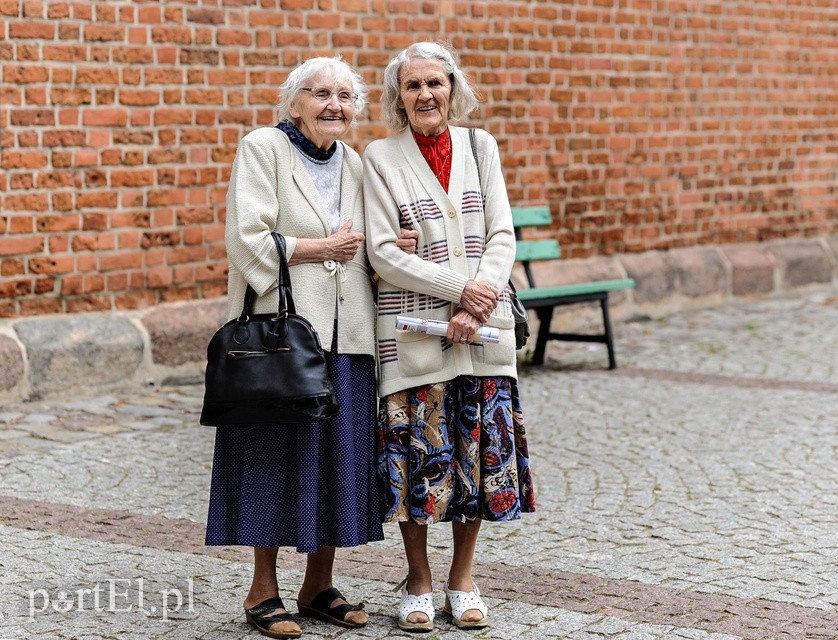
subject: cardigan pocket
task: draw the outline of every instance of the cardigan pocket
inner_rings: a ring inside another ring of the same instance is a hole
[[[435,336],[397,329],[395,333],[399,369],[402,375],[410,377],[417,376],[439,371],[443,368],[443,361],[441,340],[440,336]]]
[[[484,342],[472,344],[472,356],[476,362],[493,365],[511,365],[516,361],[514,329],[514,319],[496,316],[492,315],[487,322],[485,326],[499,328],[499,343]]]

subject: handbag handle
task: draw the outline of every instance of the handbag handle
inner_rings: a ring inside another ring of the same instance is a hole
[[[278,310],[278,316],[287,316],[288,313],[296,313],[295,305],[292,294],[292,286],[289,268],[286,256],[286,244],[285,239],[280,233],[272,232],[271,236],[274,240],[279,257],[278,290],[279,295]]]
[[[296,310],[292,294],[291,278],[286,256],[286,246],[284,237],[278,233],[272,231],[271,235],[276,246],[279,258],[278,279],[278,301],[277,318],[287,318],[288,313],[295,314]],[[247,284],[242,310],[239,320],[243,321],[253,314],[253,309],[257,295],[251,285]]]

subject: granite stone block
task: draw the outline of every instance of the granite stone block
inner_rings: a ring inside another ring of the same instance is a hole
[[[783,288],[791,288],[819,283],[827,283],[832,280],[833,264],[828,253],[818,240],[810,241],[794,241],[775,244],[769,247],[769,251],[778,264],[780,275],[780,283]]]
[[[628,254],[620,257],[620,261],[625,269],[627,276],[635,280],[634,299],[636,303],[652,303],[661,301],[670,296],[675,286],[675,273],[669,270],[664,254],[656,251],[639,254]]]
[[[664,261],[665,267],[670,274],[675,291],[691,298],[695,298],[717,294],[726,295],[729,290],[729,280],[726,265],[715,247],[696,247],[694,248],[678,249],[667,253]]]
[[[758,246],[748,245],[726,247],[721,250],[731,266],[732,272],[732,294],[736,296],[771,293],[775,287],[775,276],[776,262],[770,253],[765,249]]]
[[[21,380],[24,374],[25,367],[23,356],[20,347],[15,340],[7,336],[0,335],[0,391],[7,391],[15,387]]]
[[[221,300],[198,301],[170,306],[162,306],[154,309],[142,317],[142,322],[149,334],[151,346],[151,354],[154,364],[169,366],[176,366],[193,362],[205,361],[207,346],[213,334],[226,320],[227,304],[225,299]]]
[[[27,353],[29,362],[28,381],[34,397],[78,389],[112,385],[131,379],[143,363],[144,343],[140,330],[127,318],[112,314],[79,314],[66,316],[35,317],[17,321],[12,325]]]

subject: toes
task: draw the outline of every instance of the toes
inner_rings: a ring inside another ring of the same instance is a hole
[[[292,620],[285,620],[272,623],[270,626],[271,631],[285,634],[289,633],[296,633],[301,631],[301,629],[297,623]],[[266,617],[287,613],[285,609],[278,608],[270,612]]]
[[[461,620],[468,622],[475,622],[479,621],[483,619],[483,615],[481,611],[476,609],[469,609],[462,614]]]
[[[359,610],[357,611],[351,611],[346,614],[343,619],[346,622],[351,622],[357,624],[363,625],[368,623],[368,618],[365,612]],[[329,606],[335,608],[349,603],[344,599],[339,598],[332,601]]]
[[[407,621],[413,623],[426,623],[430,620],[426,614],[419,612],[411,612],[407,617]]]
[[[368,618],[366,614],[362,611],[353,611],[346,614],[345,621],[363,625],[368,623]]]
[[[270,630],[282,634],[297,633],[301,632],[301,628],[293,621],[288,620],[274,623],[270,625]]]

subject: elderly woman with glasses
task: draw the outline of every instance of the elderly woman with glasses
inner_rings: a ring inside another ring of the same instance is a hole
[[[368,621],[362,605],[350,605],[331,582],[336,547],[350,547],[384,539],[375,479],[376,398],[374,348],[374,301],[365,248],[361,157],[341,141],[365,103],[366,90],[361,77],[339,58],[312,58],[292,71],[281,88],[280,124],[252,131],[239,142],[227,193],[226,243],[229,265],[228,292],[230,319],[239,315],[248,284],[257,292],[255,313],[269,313],[277,309],[278,256],[270,233],[284,235],[297,312],[313,324],[324,347],[340,410],[336,417],[323,422],[279,427],[221,427],[217,428],[206,538],[206,545],[246,545],[254,548],[254,573],[244,604],[247,622],[266,637],[297,638],[302,632],[280,598],[276,570],[278,547],[290,546],[307,555],[305,577],[297,595],[298,613],[347,628],[363,627]],[[406,251],[414,248],[408,235],[399,242]]]
[[[394,135],[371,143],[364,152],[364,188],[367,255],[378,276],[377,354],[379,370],[378,474],[386,522],[399,522],[409,570],[401,589],[398,627],[415,632],[434,629],[433,583],[427,550],[427,526],[442,521],[452,522],[453,556],[444,588],[446,610],[459,628],[481,628],[488,624],[487,608],[472,577],[474,555],[481,523],[514,520],[535,507],[517,378],[513,319],[507,285],[515,257],[515,239],[497,143],[487,131],[474,130],[473,148],[469,130],[450,124],[465,117],[477,107],[476,95],[449,49],[436,43],[416,43],[397,55],[385,69],[382,112]],[[397,322],[398,315],[448,322],[447,334],[443,337],[404,330]],[[417,252],[410,255],[397,248],[401,231],[408,228],[419,232]],[[477,331],[482,326],[496,329],[499,342],[480,341]]]

